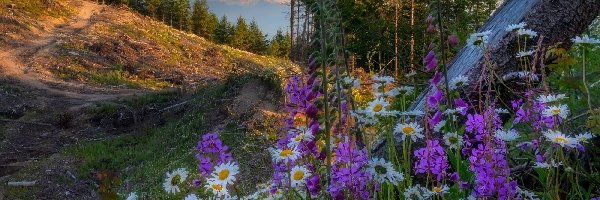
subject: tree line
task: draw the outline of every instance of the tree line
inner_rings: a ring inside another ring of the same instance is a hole
[[[419,59],[428,53],[428,47],[431,42],[438,44],[440,29],[444,36],[454,35],[460,41],[464,41],[481,26],[496,8],[499,2],[498,0],[441,0],[439,5],[441,9],[437,9],[437,0],[354,0],[350,1],[336,1],[335,6],[340,12],[339,16],[343,38],[344,51],[349,55],[348,62],[353,66],[361,67],[372,70],[387,70],[399,73],[397,69],[405,72],[411,68],[415,69],[422,64]],[[311,37],[319,27],[315,27],[319,20],[318,13],[312,12],[319,1],[313,0],[290,0],[290,30],[293,43],[290,56],[293,60],[302,61],[315,49]],[[437,10],[441,11],[443,29],[439,28],[437,22],[430,21],[437,19]],[[449,58],[457,51],[459,46],[449,49]]]
[[[191,32],[216,43],[228,45],[238,49],[244,50],[262,55],[270,55],[280,57],[289,57],[292,39],[289,33],[278,30],[271,40],[267,39],[268,35],[263,33],[254,19],[249,24],[246,19],[240,16],[235,24],[230,23],[225,14],[219,19],[215,14],[210,11],[206,0],[196,0],[190,5],[190,0],[96,0],[96,2],[117,5],[125,5],[140,13],[161,21],[179,30]]]

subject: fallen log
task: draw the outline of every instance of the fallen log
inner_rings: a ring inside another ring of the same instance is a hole
[[[519,70],[515,56],[517,52],[516,35],[505,30],[508,25],[523,22],[527,23],[527,28],[535,31],[544,36],[541,44],[545,46],[560,43],[560,47],[568,49],[572,44],[571,39],[580,34],[590,25],[600,12],[600,0],[506,0],[501,5],[481,28],[478,32],[491,31],[487,50],[491,56],[489,61],[498,65],[497,72],[500,76]],[[448,80],[461,75],[468,77],[470,82],[478,81],[483,60],[483,50],[479,48],[472,48],[465,45],[448,65]],[[430,87],[422,92],[411,106],[410,110],[423,110],[426,102],[426,98],[431,91]],[[387,149],[385,140],[377,140],[373,146],[372,153],[376,156],[384,157]],[[533,40],[529,46],[533,46],[537,41]],[[472,88],[476,84],[470,84]]]

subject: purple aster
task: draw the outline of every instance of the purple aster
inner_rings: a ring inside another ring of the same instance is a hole
[[[421,148],[414,151],[414,155],[417,159],[417,162],[415,164],[415,174],[430,173],[436,175],[437,181],[441,181],[444,176],[446,175],[446,171],[449,167],[448,160],[443,148],[440,145],[438,140],[426,140],[426,147]]]

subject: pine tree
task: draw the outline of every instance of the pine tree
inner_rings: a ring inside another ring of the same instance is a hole
[[[192,29],[193,33],[197,35],[205,38],[211,40],[215,40],[215,30],[218,25],[218,21],[216,16],[212,13],[210,13],[206,0],[196,0],[193,6],[193,11],[191,19]]]
[[[272,39],[270,43],[269,50],[269,55],[285,58],[289,56],[291,47],[291,38],[289,34],[290,33],[283,34],[282,30],[278,30],[274,37]]]
[[[234,28],[228,20],[226,16],[224,15],[223,15],[220,20],[215,31],[215,41],[221,44],[231,44],[232,39],[234,30]]]
[[[250,25],[249,30],[249,41],[250,45],[248,50],[252,52],[258,54],[262,54],[260,55],[267,53],[267,45],[268,41],[266,39],[266,35],[263,34],[255,20],[253,20]]]
[[[156,19],[157,17],[158,12],[161,4],[161,0],[147,0],[145,1],[146,5],[146,10],[148,15]]]
[[[241,17],[238,17],[237,23],[235,27],[235,31],[233,36],[231,45],[236,48],[244,50],[248,50],[250,45],[249,38],[250,35],[248,26],[246,23],[244,18],[240,16]]]

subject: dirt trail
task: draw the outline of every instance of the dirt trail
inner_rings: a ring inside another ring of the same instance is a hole
[[[86,1],[79,1],[78,10],[77,14],[71,19],[64,23],[56,25],[46,32],[41,34],[39,37],[33,38],[26,44],[22,46],[0,52],[0,76],[4,76],[16,79],[23,84],[34,88],[44,90],[50,94],[59,95],[71,99],[71,102],[78,102],[82,104],[91,102],[115,99],[121,97],[135,94],[138,90],[124,89],[115,90],[113,89],[100,88],[88,85],[75,83],[68,83],[50,76],[37,72],[28,65],[37,58],[49,55],[52,48],[56,46],[61,36],[76,34],[80,32],[92,24],[92,17],[96,12],[100,12],[104,6]]]

